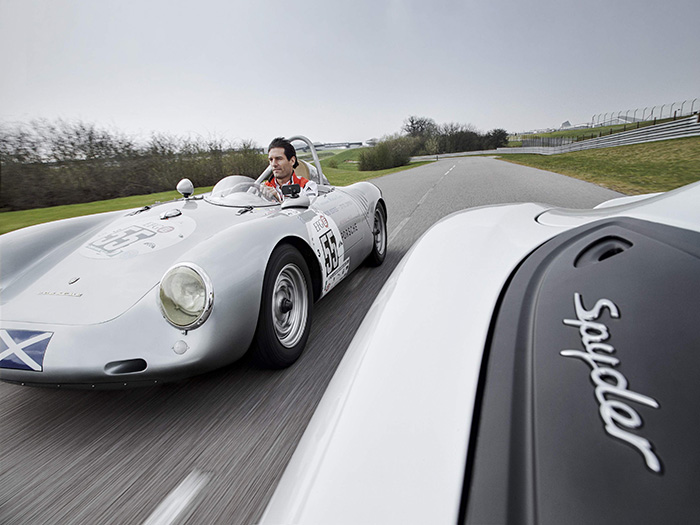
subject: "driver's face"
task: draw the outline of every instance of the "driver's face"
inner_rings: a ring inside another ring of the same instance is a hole
[[[269,163],[272,168],[275,177],[278,183],[283,184],[287,182],[293,173],[293,166],[296,159],[293,155],[291,159],[287,159],[285,155],[284,148],[279,147],[269,149],[268,157]]]

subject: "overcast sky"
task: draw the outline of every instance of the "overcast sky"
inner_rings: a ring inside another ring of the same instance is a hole
[[[437,123],[471,124],[483,132],[498,127],[512,132],[589,122],[594,114],[678,102],[700,97],[700,2],[696,0],[461,0],[355,0],[351,2],[254,0],[0,0],[0,123],[26,122],[34,118],[79,120],[147,139],[154,132],[206,138],[251,139],[262,147],[277,135],[303,134],[315,141],[360,141],[398,132],[409,114],[433,118]]]

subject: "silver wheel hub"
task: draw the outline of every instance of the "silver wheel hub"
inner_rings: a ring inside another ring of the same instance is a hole
[[[374,226],[373,230],[374,240],[376,250],[379,254],[383,254],[385,250],[386,246],[386,235],[385,224],[383,219],[383,215],[380,209],[376,209],[374,217]]]
[[[289,263],[282,268],[278,275],[273,289],[272,312],[274,328],[277,338],[284,347],[291,348],[298,343],[304,332],[308,314],[308,297],[306,280],[300,268],[293,263]]]

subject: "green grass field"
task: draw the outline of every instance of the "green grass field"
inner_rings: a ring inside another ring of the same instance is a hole
[[[666,191],[700,180],[700,136],[680,139],[600,149],[596,149],[548,156],[532,154],[510,154],[500,156],[501,160],[512,162],[559,173],[591,182],[630,195]]]
[[[366,148],[352,148],[354,149],[337,150],[340,151],[336,155],[321,160],[322,168],[324,173],[331,184],[341,186],[352,184],[352,183],[379,177],[419,166],[428,163],[424,161],[411,163],[407,166],[404,166],[382,170],[374,171],[359,171],[358,166],[359,153]]]
[[[411,163],[407,166],[375,171],[359,171],[358,166],[359,153],[365,148],[353,148],[351,149],[323,150],[318,153],[321,163],[323,171],[331,184],[338,186],[345,186],[357,182],[383,176],[392,173],[401,171],[422,165],[428,163],[424,161]],[[300,158],[313,164],[310,154],[300,155]]]

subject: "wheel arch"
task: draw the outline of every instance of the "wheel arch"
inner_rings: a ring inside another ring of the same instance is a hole
[[[275,247],[275,249],[282,244],[289,244],[298,250],[306,262],[311,275],[313,295],[314,302],[320,298],[323,286],[321,269],[318,260],[311,247],[301,238],[294,236],[287,236],[280,240]]]
[[[377,206],[381,206],[383,210],[384,214],[385,220],[388,220],[387,209],[386,203],[382,197],[380,197],[377,201]]]

